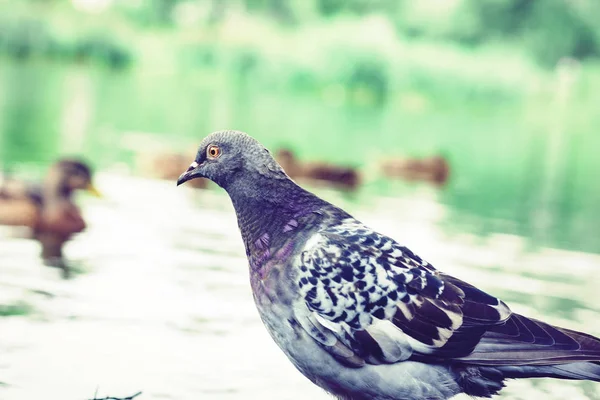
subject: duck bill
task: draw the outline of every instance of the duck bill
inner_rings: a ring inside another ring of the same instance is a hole
[[[90,182],[86,188],[86,191],[92,195],[96,197],[102,197],[102,195],[100,191],[91,183]]]
[[[177,180],[177,186],[178,186],[192,179],[202,177],[202,173],[198,170],[199,166],[199,165],[195,160],[185,172],[181,174]]]

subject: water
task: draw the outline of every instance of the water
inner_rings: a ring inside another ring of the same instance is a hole
[[[79,271],[73,280],[63,281],[56,270],[43,266],[36,257],[36,243],[6,235],[0,237],[0,304],[27,303],[31,308],[28,315],[0,318],[0,399],[13,400],[41,398],[82,400],[92,398],[98,387],[98,397],[131,395],[141,390],[140,399],[218,399],[267,398],[282,399],[329,398],[296,371],[271,340],[259,319],[249,291],[246,262],[233,211],[226,195],[219,190],[196,191],[167,182],[145,180],[113,174],[99,174],[98,183],[106,195],[104,200],[80,198],[90,228],[70,243],[65,251]],[[335,192],[320,190],[320,194],[343,206],[371,226],[403,242],[444,271],[464,279],[508,301],[514,311],[600,336],[597,295],[600,256],[547,248],[530,251],[521,236],[491,234],[484,238],[467,233],[450,235],[441,228],[452,213],[439,200],[439,193],[423,186],[397,197],[378,196],[356,203]],[[545,380],[512,381],[502,398],[600,399],[600,388],[595,384]]]
[[[380,107],[358,107],[296,93],[259,90],[250,78],[205,71],[129,71],[117,73],[84,65],[65,65],[36,61],[20,64],[0,60],[0,162],[4,167],[26,177],[40,176],[44,166],[61,154],[83,154],[102,172],[96,177],[105,199],[78,198],[90,227],[65,248],[78,272],[72,281],[61,280],[57,271],[40,264],[37,245],[7,229],[0,230],[0,306],[10,306],[23,315],[0,318],[0,400],[43,398],[77,400],[108,396],[127,396],[143,390],[139,399],[214,399],[267,398],[283,399],[329,398],[296,371],[269,338],[252,303],[243,248],[228,197],[217,189],[195,192],[173,184],[133,177],[139,157],[162,150],[189,150],[209,131],[232,127],[247,130],[270,147],[291,146],[303,157],[356,165],[365,173],[365,183],[359,193],[349,194],[320,190],[319,194],[340,205],[371,226],[399,240],[439,268],[506,300],[514,311],[600,336],[597,269],[600,265],[600,186],[596,177],[598,138],[591,125],[554,116],[555,97],[547,103],[510,102],[499,108],[471,104],[440,108],[402,108],[409,100],[401,96]],[[451,163],[451,182],[443,189],[383,180],[377,173],[377,160],[391,155],[429,155],[441,150]],[[527,380],[510,383],[502,399],[600,399],[600,385],[547,380]]]
[[[531,86],[542,86],[524,98],[507,99],[447,99],[438,105],[424,93],[399,93],[383,105],[359,106],[341,103],[324,94],[307,94],[257,86],[251,75],[202,69],[156,67],[116,72],[85,64],[68,65],[38,60],[21,63],[0,58],[0,167],[35,176],[59,155],[81,154],[99,169],[132,170],[142,156],[163,151],[191,151],[208,132],[226,128],[244,129],[274,150],[282,146],[290,147],[303,158],[325,160],[359,167],[364,175],[364,192],[396,196],[399,189],[381,178],[379,166],[383,158],[443,154],[451,164],[450,183],[438,198],[454,214],[450,228],[482,235],[494,232],[524,236],[532,246],[548,246],[581,251],[600,253],[600,186],[596,174],[600,164],[596,155],[600,144],[600,120],[584,113],[588,103],[570,103],[564,98],[570,91],[586,99],[588,91],[585,79],[581,78],[564,90],[560,76]]]

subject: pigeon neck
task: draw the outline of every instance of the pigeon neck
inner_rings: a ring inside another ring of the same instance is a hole
[[[250,180],[240,180],[231,184],[227,189],[236,212],[238,223],[248,254],[252,253],[253,243],[268,236],[271,244],[290,220],[313,212],[329,204],[300,187],[289,178],[277,179],[260,175]]]

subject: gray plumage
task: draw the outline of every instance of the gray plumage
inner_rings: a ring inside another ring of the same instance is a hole
[[[233,202],[250,266],[250,282],[260,316],[275,341],[299,370],[313,382],[341,399],[378,399],[443,400],[460,393],[488,398],[497,393],[508,378],[545,377],[600,380],[600,341],[593,336],[553,326],[511,312],[505,303],[462,281],[442,273],[394,240],[370,229],[344,211],[319,198],[295,184],[260,143],[242,132],[222,131],[209,135],[201,144],[195,161],[179,179],[178,184],[197,177],[209,178],[225,189]]]

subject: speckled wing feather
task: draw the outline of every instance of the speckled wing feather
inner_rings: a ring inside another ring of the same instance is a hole
[[[302,326],[340,361],[351,366],[359,366],[366,363],[392,363],[408,359],[429,362],[447,362],[451,360],[479,365],[547,365],[572,361],[600,360],[600,345],[593,337],[553,326],[512,313],[502,301],[462,281],[439,272],[431,265],[392,239],[371,230],[351,217],[338,225],[321,230],[308,241],[300,258],[298,284],[309,311],[297,310],[296,314]]]

